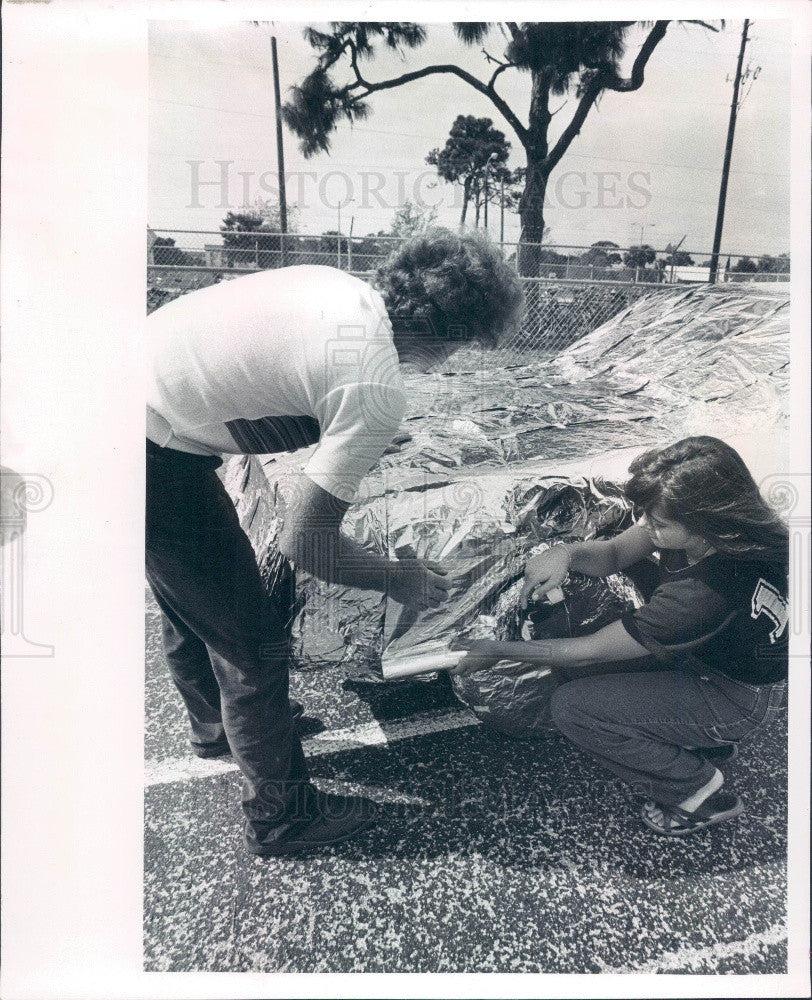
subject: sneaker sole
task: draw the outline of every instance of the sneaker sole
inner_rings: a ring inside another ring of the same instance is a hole
[[[687,827],[667,830],[660,826],[651,822],[646,813],[646,806],[641,811],[641,817],[645,825],[651,830],[659,835],[670,838],[678,838],[692,835],[715,825],[735,819],[744,812],[744,804],[742,799],[737,796],[736,802],[730,809],[721,811],[704,820],[699,820]]]
[[[364,832],[376,824],[376,817],[364,821],[349,831],[328,841],[324,841],[316,844],[307,844],[293,840],[278,846],[269,846],[252,844],[244,837],[244,844],[248,852],[255,856],[266,857],[274,857],[295,854],[303,854],[340,844]]]
[[[711,762],[725,763],[729,763],[738,758],[738,748],[736,744],[729,744],[722,748],[700,748],[697,752]]]

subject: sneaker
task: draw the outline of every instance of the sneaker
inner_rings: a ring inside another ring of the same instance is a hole
[[[700,748],[696,751],[708,761],[715,764],[729,762],[735,760],[738,754],[737,744],[726,744],[718,747],[708,748]]]
[[[307,852],[342,843],[368,829],[375,823],[378,808],[369,800],[356,796],[342,796],[316,791],[316,811],[312,817],[296,824],[281,837],[275,840],[258,841],[252,826],[246,821],[243,838],[246,849],[253,855],[267,857],[288,855]]]
[[[225,734],[221,739],[211,743],[204,744],[192,742],[191,747],[196,756],[202,759],[213,759],[230,755],[232,752]],[[291,699],[290,704],[292,716],[294,723],[298,724],[302,717],[304,712],[304,707],[302,703]]]
[[[358,795],[347,795],[325,792],[315,789],[317,808],[324,814],[331,818],[342,818],[350,813],[372,819],[376,818],[378,814],[378,806],[370,800]]]

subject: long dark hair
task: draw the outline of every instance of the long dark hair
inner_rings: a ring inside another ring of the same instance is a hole
[[[627,498],[640,510],[650,514],[655,509],[705,539],[719,552],[736,559],[788,563],[788,528],[775,511],[764,501],[752,476],[739,454],[722,440],[709,436],[696,436],[683,439],[666,448],[646,452],[633,461],[629,469],[631,477],[624,489]]]

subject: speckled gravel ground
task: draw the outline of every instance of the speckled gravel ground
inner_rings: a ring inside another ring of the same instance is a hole
[[[255,859],[242,848],[238,772],[204,765],[203,776],[149,783],[145,793],[145,968],[150,971],[428,972],[590,972],[629,971],[736,974],[785,972],[786,719],[748,744],[728,772],[729,784],[743,794],[748,809],[742,819],[684,840],[666,841],[645,831],[628,791],[556,735],[535,743],[510,741],[474,724],[310,757],[316,783],[335,792],[361,790],[384,803],[381,823],[354,842],[304,858]],[[393,724],[421,713],[445,715],[457,705],[446,683],[380,687],[351,683],[328,671],[295,675],[294,694],[306,702],[310,733]],[[160,650],[157,609],[147,598],[147,772],[186,765],[190,759],[180,701],[170,683]]]

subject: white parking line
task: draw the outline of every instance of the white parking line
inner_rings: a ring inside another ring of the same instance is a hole
[[[705,966],[716,967],[722,959],[737,956],[748,958],[754,956],[763,948],[779,944],[787,940],[787,929],[785,924],[776,924],[761,932],[753,934],[740,941],[724,942],[701,948],[682,948],[672,952],[668,952],[651,961],[638,966],[616,967],[603,967],[600,972],[608,974],[628,974],[663,973],[689,971],[700,971]]]
[[[312,757],[390,743],[419,736],[474,726],[480,723],[472,714],[458,710],[440,710],[411,716],[407,719],[384,722],[377,721],[352,728],[323,732],[303,740],[305,755]],[[192,756],[190,750],[190,757],[174,758],[158,761],[148,760],[145,765],[145,787],[210,777],[237,770],[237,764],[231,759],[203,760]]]
[[[382,805],[406,805],[426,807],[430,805],[429,800],[419,796],[410,795],[393,789],[374,785],[368,785],[332,779],[326,779],[319,777],[318,784],[320,790],[345,795],[358,795]]]
[[[388,722],[377,721],[353,728],[320,733],[303,741],[305,751],[310,757],[368,746],[380,745],[414,737],[479,725],[478,720],[468,712],[452,709],[416,714],[405,719]]]

